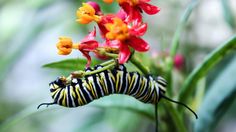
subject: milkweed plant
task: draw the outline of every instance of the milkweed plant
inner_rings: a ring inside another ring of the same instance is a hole
[[[199,0],[192,0],[187,7],[180,20],[177,26],[170,44],[164,44],[154,37],[155,43],[147,41],[149,40],[144,38],[148,30],[152,29],[151,23],[153,14],[158,18],[158,14],[163,9],[157,5],[152,4],[150,0],[102,0],[98,2],[92,1],[81,2],[81,6],[75,11],[76,17],[75,23],[79,25],[84,25],[90,28],[87,35],[79,34],[83,39],[77,42],[73,41],[76,39],[66,36],[60,36],[58,41],[55,46],[60,56],[70,56],[72,52],[77,52],[82,56],[78,58],[73,58],[45,64],[44,67],[62,69],[60,70],[69,69],[70,75],[59,75],[58,79],[50,83],[50,93],[55,102],[49,103],[43,103],[37,106],[57,104],[68,107],[75,107],[85,105],[98,107],[107,112],[105,115],[100,113],[96,116],[92,116],[81,130],[88,127],[93,123],[97,123],[104,119],[108,115],[114,120],[114,131],[158,131],[165,132],[170,131],[187,132],[191,131],[198,132],[212,131],[218,126],[216,125],[232,103],[236,93],[235,81],[227,79],[232,73],[226,70],[217,76],[217,80],[208,88],[206,86],[207,76],[210,71],[214,67],[226,57],[235,55],[236,43],[236,35],[223,43],[206,56],[192,71],[186,71],[186,62],[190,59],[186,55],[179,53],[181,46],[181,35],[192,12],[199,3]],[[4,131],[15,122],[26,115],[22,112],[20,116],[15,119],[11,120],[0,126],[0,130]],[[112,5],[117,4],[118,10],[115,12],[108,12],[103,11],[103,5]],[[123,90],[131,96],[122,95],[118,95],[101,98],[105,95],[111,95],[116,90],[120,91]],[[122,123],[123,128],[118,129],[120,124],[116,122],[122,117]],[[236,68],[230,63],[227,68],[232,71]],[[127,112],[134,113],[133,115],[127,114],[122,115],[122,112]],[[158,50],[153,47],[166,47]],[[69,87],[63,91],[61,87]],[[38,111],[47,109],[49,108],[40,108]],[[234,26],[231,18],[231,27],[235,27]],[[133,94],[134,89],[138,91]],[[225,80],[224,83],[218,80]],[[143,98],[138,99],[137,95]],[[142,129],[142,125],[147,126]],[[87,92],[86,96],[82,95]],[[229,18],[230,14],[226,16]],[[190,112],[185,109],[186,107]]]
[[[153,15],[157,14],[160,10],[160,8],[156,6],[149,3],[149,0],[118,0],[117,2],[121,8],[116,13],[112,13],[106,14],[102,12],[101,8],[98,3],[91,1],[82,4],[76,12],[77,17],[76,22],[79,24],[93,24],[92,22],[96,23],[98,28],[100,37],[103,39],[99,41],[96,39],[97,31],[95,25],[93,30],[79,42],[73,42],[70,37],[60,37],[57,44],[58,54],[61,55],[69,55],[73,50],[80,51],[87,61],[85,68],[90,68],[92,59],[90,52],[94,53],[95,57],[102,60],[107,61],[102,64],[110,64],[95,70],[91,72],[72,72],[70,76],[67,79],[63,77],[56,81],[51,84],[55,87],[60,86],[59,81],[66,82],[72,78],[81,78],[85,76],[90,75],[104,71],[112,68],[116,65],[130,63],[134,64],[135,67],[145,75],[152,74],[148,67],[144,64],[142,64],[142,59],[137,58],[136,52],[140,52],[144,53],[150,50],[150,47],[148,42],[142,38],[145,34],[148,29],[148,23],[143,20],[143,14]],[[175,67],[180,69],[182,67],[184,59],[181,55],[177,55],[174,59],[174,64],[177,66]],[[95,85],[103,85],[103,83],[98,83],[103,81],[107,83],[104,79],[97,80],[93,79],[93,81],[98,81],[94,84],[90,83],[95,87],[91,87],[95,90],[99,88],[94,88],[99,86]],[[66,97],[61,96],[60,95],[62,103],[58,104],[68,107],[70,107],[74,106],[64,102],[63,102]],[[119,79],[118,74],[127,74],[126,76],[132,76],[129,74],[124,72],[120,73],[118,71],[114,71],[119,73],[113,77]],[[77,107],[83,99],[79,97],[72,100],[79,100],[78,105],[73,105]],[[137,86],[134,84],[132,85],[132,81],[126,84],[132,87]],[[104,2],[109,4],[113,2],[112,0],[104,0]],[[56,92],[52,94],[53,98],[57,98],[57,94],[60,94]],[[111,59],[117,62],[115,63],[110,63],[108,60]],[[139,80],[137,76],[136,78],[138,84],[144,81]],[[146,94],[141,101],[146,102],[144,98],[148,99]],[[47,105],[55,104],[54,102],[52,103],[44,103],[39,106],[46,104]],[[97,99],[96,94],[92,94],[92,98]],[[166,87],[166,84],[163,82],[158,82],[164,85],[161,87]],[[156,117],[156,131],[158,131],[157,126],[158,122]],[[52,87],[51,91],[60,91]],[[78,91],[78,96],[84,95]],[[86,83],[84,83],[80,85],[90,85]],[[121,75],[120,79],[126,77]],[[139,88],[138,86],[137,89],[141,89],[141,83]],[[155,92],[152,89],[150,94]],[[106,88],[100,92],[105,92]],[[149,95],[153,97],[156,97],[156,95]],[[125,85],[121,84],[120,84],[122,88]],[[135,75],[132,72],[133,79]],[[114,83],[114,85],[118,85],[119,83]],[[55,102],[61,102],[56,99]],[[156,91],[161,94],[160,90]],[[108,72],[108,76],[112,74]],[[107,76],[105,80],[109,80]],[[151,82],[147,82],[151,86]],[[67,87],[70,87],[74,84],[72,84]],[[77,79],[73,81],[78,82]],[[155,115],[157,118],[157,111]],[[131,95],[128,91],[127,94]],[[90,80],[87,77],[86,80]],[[110,91],[113,91],[112,87]],[[89,100],[84,102],[90,102]],[[74,94],[72,92],[71,96]],[[100,89],[103,89],[101,86]],[[110,85],[107,87],[111,87]],[[126,82],[119,82],[124,83]],[[142,98],[138,97],[135,98]]]

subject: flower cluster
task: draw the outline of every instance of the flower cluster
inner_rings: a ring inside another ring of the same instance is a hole
[[[100,33],[101,37],[103,38],[103,42],[99,42],[95,39],[96,37],[96,28],[85,37],[81,42],[77,43],[73,43],[71,39],[67,37],[60,37],[58,42],[57,47],[59,51],[58,54],[63,55],[67,55],[71,53],[72,49],[77,49],[86,57],[88,61],[86,67],[90,66],[91,60],[89,53],[91,52],[95,53],[96,57],[103,59],[110,57],[103,53],[105,52],[118,54],[118,60],[120,64],[127,62],[131,54],[131,50],[141,52],[145,52],[149,50],[149,46],[147,42],[141,38],[146,32],[148,24],[143,21],[142,17],[142,13],[144,12],[150,15],[152,15],[157,13],[161,10],[156,6],[149,4],[150,0],[116,0],[121,8],[117,13],[113,14],[104,14],[101,10],[99,5],[95,2],[90,1],[82,4],[82,7],[78,8],[76,13],[77,17],[76,22],[83,24],[88,24],[92,22],[97,23]],[[107,3],[112,3],[114,0],[102,0]]]

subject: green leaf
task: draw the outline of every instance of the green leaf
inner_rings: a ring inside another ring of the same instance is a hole
[[[154,106],[150,104],[145,104],[137,100],[130,96],[124,95],[110,95],[112,96],[104,97],[91,103],[91,105],[105,109],[109,109],[113,108],[121,110],[125,110],[137,113],[154,121],[155,120],[154,115]]]
[[[78,128],[75,129],[75,131],[80,132],[78,131],[87,132],[95,131],[96,127],[96,125],[101,124],[99,123],[103,122],[104,118],[104,112],[93,112],[87,119],[83,121],[82,125]]]
[[[166,79],[168,83],[167,94],[170,94],[168,95],[172,96],[172,92],[173,88],[172,83],[172,73],[174,65],[174,56],[176,55],[179,45],[180,37],[192,12],[198,4],[201,1],[199,0],[192,0],[185,10],[185,11],[181,17],[179,24],[177,26],[176,30],[172,39],[171,47],[170,52],[170,54],[171,58],[167,58],[167,72]],[[171,115],[172,115],[174,122],[174,123],[170,125],[178,125],[178,123],[180,127],[177,126],[177,127],[179,131],[186,131],[186,129],[182,126],[184,126],[183,122],[180,122],[182,117],[178,116],[178,112],[174,109],[173,109],[171,105],[166,104],[166,107],[170,108],[169,110]]]
[[[109,122],[110,125],[113,129],[113,131],[122,132],[126,131],[127,132],[132,132],[137,131],[137,126],[138,124],[139,128],[143,128],[144,126],[148,124],[150,128],[151,123],[152,124],[155,125],[150,121],[152,121],[145,118],[143,118],[143,116],[132,111],[125,110],[121,110],[116,108],[112,108],[110,109],[106,109],[105,112],[104,120],[105,122]],[[117,114],[114,114],[115,113]]]
[[[55,69],[68,70],[82,70],[84,69],[87,62],[85,59],[75,58],[73,59],[67,59],[55,62],[49,63],[42,66],[45,68],[51,68]]]
[[[0,132],[5,132],[10,128],[13,126],[26,118],[27,118],[34,115],[42,112],[51,110],[55,110],[56,109],[51,107],[46,109],[41,109],[37,110],[36,105],[32,105],[34,106],[31,106],[21,111],[15,115],[14,115],[6,120],[6,121],[0,124]]]
[[[234,80],[236,73],[236,68],[235,70],[236,64],[236,58],[234,58],[234,61],[229,64],[224,70],[217,78],[211,86],[205,97],[201,106],[198,112],[199,118],[195,123],[195,132],[197,132],[213,131],[212,129],[217,126],[217,123],[223,115],[224,114],[225,114],[229,107],[233,102],[233,101],[236,97],[236,81]]]
[[[199,0],[192,0],[191,2],[186,9],[181,18],[180,22],[177,27],[177,28],[173,37],[171,50],[170,51],[171,56],[174,57],[176,53],[179,46],[180,36],[183,31],[190,16],[192,12],[198,4],[199,2]]]
[[[167,93],[171,95],[172,95],[172,91],[170,90],[174,89],[172,87],[172,72],[174,64],[173,61],[174,63],[173,59],[174,61],[174,56],[176,55],[179,45],[180,38],[181,34],[183,31],[190,16],[192,12],[198,4],[199,2],[199,0],[192,0],[185,10],[185,12],[183,14],[177,27],[172,40],[170,52],[171,59],[166,63],[168,63],[167,72],[168,70],[167,75],[167,77],[166,77],[168,84],[169,82],[168,86]]]
[[[103,109],[103,111],[106,110],[105,113],[104,119],[99,121],[107,121],[112,124],[113,129],[117,131],[135,131],[137,128],[137,124],[138,124],[145,119],[142,118],[145,117],[151,121],[153,122],[155,121],[154,114],[154,106],[150,104],[146,104],[141,102],[130,96],[124,95],[119,95],[115,94],[117,95],[112,95],[103,97],[90,103],[89,106],[91,106]],[[79,130],[83,130],[85,129],[81,129]],[[138,114],[139,116],[136,115]]]
[[[234,36],[226,42],[217,48],[207,56],[201,64],[193,70],[191,74],[189,75],[184,83],[183,88],[182,86],[179,98],[180,102],[185,102],[192,94],[192,93],[196,88],[195,86],[199,79],[200,79],[207,74],[210,70],[212,68],[226,55],[230,52],[233,51],[235,51],[236,45],[236,36]]]
[[[87,60],[78,58],[75,58],[71,59],[67,59],[55,62],[49,63],[42,66],[45,68],[50,68],[64,70],[73,70],[71,71],[80,70],[84,70],[86,63],[87,65]],[[93,60],[91,65],[94,65],[99,63],[101,61],[95,60]]]

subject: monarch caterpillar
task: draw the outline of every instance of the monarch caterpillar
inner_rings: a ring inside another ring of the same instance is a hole
[[[50,88],[51,95],[54,101],[51,103],[43,103],[38,106],[38,108],[43,105],[51,105],[56,104],[67,107],[76,107],[85,105],[89,103],[94,100],[107,95],[114,94],[124,94],[132,96],[142,102],[146,103],[157,104],[160,99],[164,98],[172,102],[180,104],[184,106],[192,112],[193,112],[197,119],[197,115],[189,107],[184,104],[180,102],[175,101],[165,96],[166,88],[167,84],[164,78],[160,76],[154,78],[150,75],[146,76],[142,76],[137,72],[128,72],[124,65],[119,65],[113,69],[109,69],[98,73],[86,76],[83,78],[73,78],[68,81],[64,76],[60,77],[54,81],[49,84]],[[97,70],[104,67],[100,65],[96,65],[93,70]],[[90,68],[86,68],[85,72],[89,72],[94,71]]]

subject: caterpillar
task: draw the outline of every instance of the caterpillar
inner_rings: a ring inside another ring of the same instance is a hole
[[[51,103],[43,103],[38,106],[38,108],[43,105],[47,105],[47,106],[51,105],[56,104],[66,107],[76,107],[85,105],[97,99],[108,95],[115,94],[123,94],[131,96],[135,98],[144,103],[157,104],[160,99],[164,98],[175,103],[181,104],[190,110],[197,117],[193,110],[184,104],[173,100],[164,96],[166,89],[167,83],[165,79],[160,76],[154,78],[150,75],[146,76],[139,75],[141,74],[137,72],[128,72],[124,65],[119,65],[113,69],[108,69],[104,71],[94,74],[86,76],[83,78],[73,78],[69,81],[64,77],[59,77],[54,81],[49,84],[51,95],[54,101]],[[99,65],[95,65],[94,69],[88,68],[84,72],[90,72],[94,70],[98,70],[104,66]]]

